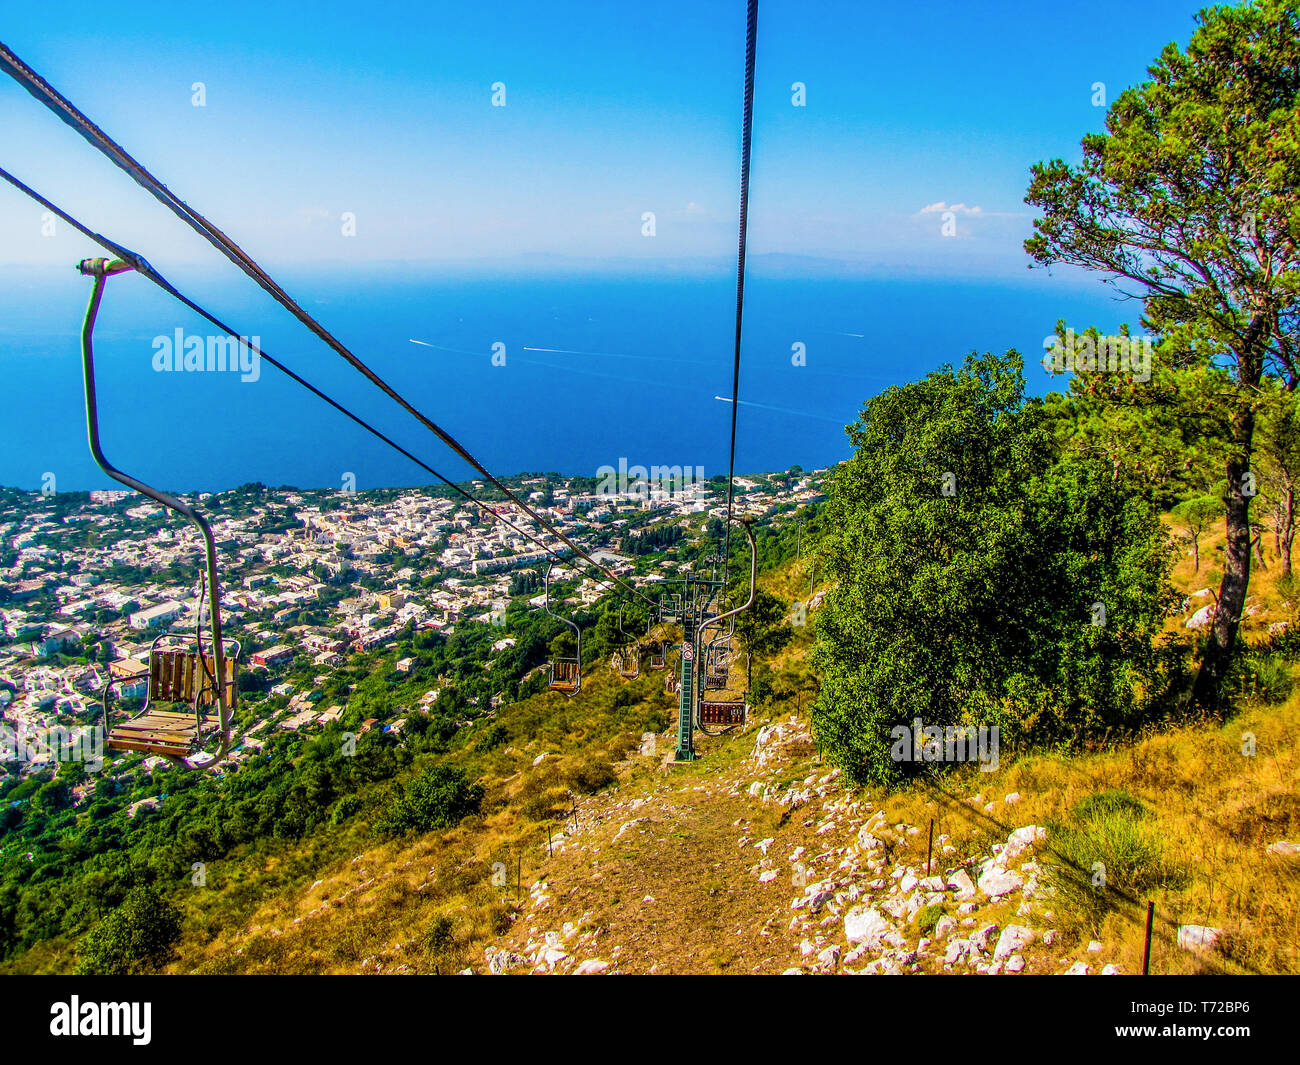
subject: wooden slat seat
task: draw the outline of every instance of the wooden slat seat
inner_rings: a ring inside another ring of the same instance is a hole
[[[197,744],[214,728],[219,728],[219,718],[202,712],[217,703],[215,686],[207,680],[209,673],[215,678],[217,670],[215,656],[181,649],[156,647],[149,653],[148,690],[144,709],[133,718],[108,729],[107,744],[108,749],[183,758],[192,754]],[[234,708],[237,690],[237,667],[234,655],[224,659],[224,677],[220,679],[227,707]]]
[[[200,731],[194,715],[155,710],[149,711],[113,728],[108,735],[107,745],[110,749],[182,757],[188,754]]]
[[[703,724],[730,726],[735,725],[743,725],[745,721],[747,708],[744,702],[727,702],[705,701],[701,703],[700,719]]]
[[[154,650],[150,656],[150,678],[149,701],[193,703],[197,692],[201,691],[200,705],[207,706],[215,703],[215,693],[208,683],[197,652],[173,650]],[[236,662],[228,656],[225,660],[225,677],[226,699],[229,704],[234,703]],[[216,674],[215,656],[205,654],[207,673]]]
[[[549,690],[564,693],[573,693],[577,691],[580,682],[579,667],[576,659],[557,659],[552,662],[550,670]]]

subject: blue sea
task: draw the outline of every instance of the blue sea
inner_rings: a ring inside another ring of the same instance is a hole
[[[624,265],[621,269],[389,267],[275,271],[284,287],[341,340],[497,474],[539,471],[592,475],[604,464],[703,466],[706,477],[727,470],[730,404],[732,356],[735,280],[725,266]],[[1058,319],[1111,332],[1123,321],[1137,326],[1137,308],[1095,282],[1027,272],[1024,281],[901,277],[758,264],[748,276],[738,424],[737,472],[827,466],[849,455],[845,428],[872,394],[919,377],[974,350],[1021,350],[1031,391],[1044,393],[1050,381],[1037,360]],[[429,484],[429,475],[264,364],[255,382],[229,372],[158,372],[155,338],[211,334],[213,329],[141,278],[128,274],[110,280],[95,336],[104,448],[111,461],[146,480],[176,491],[220,489],[247,482],[337,489],[351,473],[358,489]],[[59,491],[112,487],[87,454],[78,336],[90,283],[71,269],[0,270],[1,484],[35,489],[50,472]],[[178,287],[313,382],[350,405],[448,478],[469,479],[470,469],[246,279],[224,264],[217,271],[174,271]],[[806,365],[791,364],[800,344]]]

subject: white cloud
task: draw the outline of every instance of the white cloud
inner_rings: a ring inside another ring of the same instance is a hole
[[[955,214],[974,215],[980,215],[984,212],[980,206],[969,207],[963,203],[947,204],[943,201],[938,202],[924,206],[919,213],[923,214],[941,212],[951,212]]]

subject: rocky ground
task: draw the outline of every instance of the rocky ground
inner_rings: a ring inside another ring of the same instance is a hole
[[[927,826],[888,822],[884,813],[840,784],[839,774],[814,759],[806,722],[792,718],[763,726],[729,742],[747,746],[749,753],[712,773],[668,767],[641,790],[630,784],[586,802],[563,836],[552,841],[546,876],[532,884],[522,915],[468,972],[554,974],[734,972],[805,974],[1016,973],[1114,974],[1103,942],[1069,943],[1053,926],[1052,902],[1037,853],[1048,833],[1040,825],[1017,825],[986,853],[961,854],[945,834],[935,836],[927,874]],[[991,802],[976,796],[981,812],[1012,822],[1018,795]],[[645,737],[643,759],[656,758],[670,738]]]

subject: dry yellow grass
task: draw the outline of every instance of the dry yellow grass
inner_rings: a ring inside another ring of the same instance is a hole
[[[704,760],[663,777],[656,764],[604,751],[619,768],[619,786],[579,803],[585,833],[616,804],[643,797],[653,824],[644,836],[588,836],[601,850],[594,861],[571,850],[548,858],[545,826],[521,812],[529,800],[562,808],[564,791],[556,776],[574,759],[595,756],[577,719],[561,741],[521,738],[493,756],[485,814],[450,831],[384,844],[357,843],[351,854],[316,874],[319,884],[269,895],[243,927],[190,935],[176,970],[264,972],[444,972],[482,963],[485,945],[523,943],[523,895],[539,876],[558,884],[575,916],[625,944],[629,971],[774,972],[787,965],[790,945],[776,914],[787,913],[788,897],[744,873],[752,856],[737,853],[736,836],[774,835],[784,847],[800,842],[809,828],[710,789],[725,774],[736,772],[758,721],[795,712],[799,690],[813,686],[805,662],[812,631],[805,627],[771,664],[776,698],[743,735],[700,740]],[[1300,861],[1266,852],[1269,842],[1300,839],[1299,691],[1278,706],[1250,700],[1228,722],[1189,725],[1149,734],[1124,747],[1078,755],[1003,753],[1001,768],[991,774],[963,768],[891,795],[863,793],[896,821],[922,828],[906,847],[922,847],[929,819],[956,850],[945,862],[983,853],[1020,825],[1066,823],[1080,800],[1107,791],[1124,791],[1142,802],[1167,855],[1187,870],[1187,877],[1150,893],[1157,915],[1152,971],[1300,972]],[[1097,932],[1125,973],[1141,970],[1146,897],[1118,906]],[[1260,608],[1245,627],[1252,639],[1294,614],[1275,559],[1252,579],[1252,605]],[[1173,578],[1185,593],[1217,585],[1221,533],[1203,538],[1200,574],[1180,555]],[[1187,922],[1221,927],[1229,933],[1227,952],[1204,958],[1175,948],[1176,926]],[[787,602],[808,597],[807,561],[764,575],[762,585]],[[1065,930],[1062,954],[1095,933],[1062,911],[1047,922]],[[826,770],[813,751],[805,751],[781,769],[790,779]],[[637,928],[644,893],[659,900],[653,935]],[[638,699],[648,699],[665,674],[653,673],[636,682]],[[589,693],[620,683],[607,669],[592,681]],[[1210,597],[1201,597],[1170,622],[1176,628]],[[533,759],[548,750],[560,756],[533,768]],[[1241,753],[1246,732],[1254,736],[1255,754]],[[1050,857],[1050,837],[1039,857]]]

